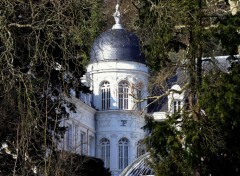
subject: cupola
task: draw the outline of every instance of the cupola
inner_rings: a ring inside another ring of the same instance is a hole
[[[91,51],[90,56],[91,63],[102,61],[112,61],[116,60],[123,61],[131,61],[145,64],[145,58],[142,52],[141,53],[140,43],[138,37],[133,33],[128,31],[121,25],[120,20],[120,16],[119,7],[117,4],[116,9],[116,11],[113,16],[115,20],[115,23],[112,28],[104,32],[98,37],[95,40]]]

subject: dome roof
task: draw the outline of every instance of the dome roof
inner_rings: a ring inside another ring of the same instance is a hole
[[[132,61],[141,63],[145,63],[145,59],[143,54],[141,51],[139,41],[137,36],[133,33],[129,32],[123,28],[119,28],[115,29],[110,29],[104,32],[96,39],[94,43],[90,54],[90,58],[91,62],[106,61],[118,60],[125,61]]]

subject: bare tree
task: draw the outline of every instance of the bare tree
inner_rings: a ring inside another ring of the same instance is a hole
[[[101,19],[101,1],[67,0],[56,1],[52,0],[35,1],[3,0],[0,3],[0,110],[1,114],[0,139],[0,143],[1,147],[0,152],[1,163],[0,168],[0,174],[7,175],[32,175],[40,172],[45,175],[50,175],[51,167],[54,161],[52,160],[57,149],[58,140],[63,137],[65,131],[65,127],[60,127],[61,119],[68,118],[68,114],[65,109],[66,103],[70,108],[74,108],[71,104],[65,101],[63,94],[68,94],[71,87],[78,91],[83,90],[83,86],[80,82],[80,78],[84,72],[84,67],[88,61],[88,55],[91,44],[93,40],[104,23]]]

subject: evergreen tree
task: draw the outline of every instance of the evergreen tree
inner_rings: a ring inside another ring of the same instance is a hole
[[[239,118],[239,97],[240,93],[239,89],[240,83],[240,68],[238,63],[234,63],[230,69],[230,73],[226,73],[221,71],[213,72],[209,75],[204,75],[203,80],[203,86],[199,91],[201,92],[201,96],[199,96],[199,105],[201,108],[201,113],[198,120],[193,119],[190,113],[185,111],[180,114],[177,113],[168,117],[165,121],[159,122],[154,121],[151,117],[147,118],[147,124],[145,128],[152,134],[145,140],[153,157],[153,163],[152,165],[157,175],[193,175],[193,173],[200,175],[239,175],[240,147],[238,136],[240,127]]]
[[[203,162],[206,167],[206,173],[214,175],[240,175],[240,141],[237,134],[239,134],[240,130],[240,109],[238,105],[240,102],[239,96],[240,96],[240,67],[239,62],[233,62],[231,67],[228,73],[223,73],[223,72],[216,74],[208,75],[204,77],[203,85],[201,91],[201,97],[199,97],[199,103],[206,115],[203,117],[211,124],[209,130],[217,129],[215,136],[210,143],[204,142],[211,145],[206,145],[209,152],[205,153]],[[217,78],[214,81],[215,83],[213,84],[213,78]],[[213,150],[211,146],[215,146]],[[204,130],[203,132],[202,136],[204,136]]]
[[[165,81],[165,83],[161,82],[157,85],[157,77],[154,77],[153,87],[159,86],[161,95],[152,97],[157,99],[169,95],[168,87],[164,87],[177,68],[181,68],[187,73],[186,78],[186,84],[183,86],[188,103],[181,113],[177,113],[168,116],[166,120],[162,122],[156,122],[151,118],[147,118],[147,124],[144,128],[149,132],[150,136],[145,139],[152,157],[152,165],[157,175],[239,175],[239,156],[238,143],[235,136],[239,127],[237,120],[239,115],[237,106],[238,98],[232,98],[239,96],[238,90],[234,88],[239,86],[238,77],[239,71],[235,71],[240,65],[230,67],[233,69],[228,73],[218,70],[213,70],[207,73],[202,71],[202,62],[204,57],[209,57],[209,63],[215,63],[214,55],[230,55],[233,59],[238,52],[239,39],[239,13],[232,14],[226,1],[206,1],[202,0],[194,1],[185,0],[181,1],[174,0],[160,1],[148,1],[142,0],[142,7],[140,10],[140,18],[139,23],[145,31],[150,30],[151,32],[145,33],[146,37],[145,46],[148,59],[148,64],[153,65],[153,73],[160,70],[160,79]],[[234,84],[229,77],[235,77]],[[162,75],[165,74],[169,72],[169,75]],[[226,9],[223,13],[222,9]]]

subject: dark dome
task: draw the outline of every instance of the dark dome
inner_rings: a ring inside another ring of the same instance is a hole
[[[139,41],[137,36],[133,33],[126,31],[128,30],[122,29],[110,29],[105,32],[102,33],[94,42],[90,56],[91,62],[94,62],[108,60],[115,60],[132,61],[141,63],[145,63],[145,59],[143,54],[141,51]]]

